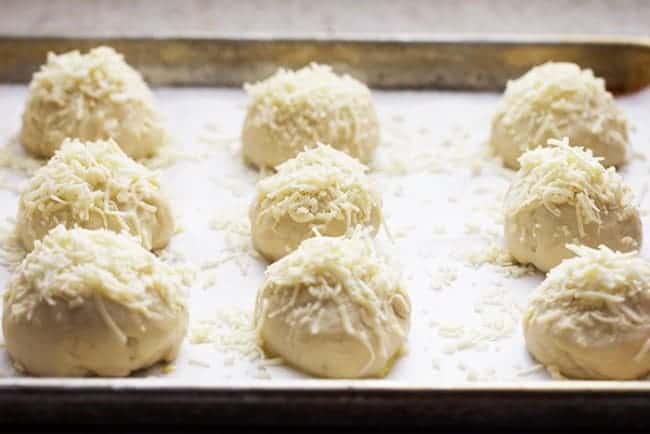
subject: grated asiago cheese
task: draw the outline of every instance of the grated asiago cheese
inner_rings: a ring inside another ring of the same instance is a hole
[[[287,216],[297,223],[311,223],[315,225],[324,225],[335,220],[345,221],[348,228],[369,222],[380,201],[365,173],[367,168],[355,159],[326,145],[320,144],[313,148],[300,153],[295,157],[278,166],[276,174],[260,180],[257,184],[258,196],[255,203],[260,210],[257,216],[257,221],[269,214],[277,221]]]
[[[247,275],[252,260],[260,259],[260,255],[253,247],[251,241],[251,232],[250,223],[248,217],[248,204],[242,201],[230,206],[224,206],[210,219],[209,224],[210,229],[224,234],[225,249],[222,250],[219,256],[205,260],[200,267],[202,271],[215,270],[227,263],[234,261],[240,270],[242,275]],[[203,286],[206,288],[212,286],[216,277],[216,273],[210,273],[204,281]]]
[[[317,141],[326,140],[333,146],[352,155],[359,154],[362,160],[368,160],[367,150],[356,150],[348,148],[372,142],[378,134],[371,94],[367,86],[350,76],[335,74],[329,66],[313,63],[296,71],[281,69],[268,79],[254,84],[245,84],[244,89],[251,98],[247,120],[258,128],[262,128],[269,137],[268,141],[300,151],[307,147],[314,146]]]
[[[321,322],[324,306],[332,306],[345,332],[365,346],[370,354],[368,363],[359,375],[363,375],[377,360],[387,360],[391,355],[391,343],[397,337],[403,340],[408,329],[408,319],[410,315],[410,303],[407,295],[402,288],[401,274],[391,261],[377,252],[367,229],[358,228],[347,237],[325,237],[319,236],[303,241],[298,249],[268,267],[264,284],[258,295],[255,319],[258,333],[262,332],[266,320],[281,315],[291,331],[300,326],[305,327],[315,334],[329,325]],[[300,293],[308,294],[311,302],[297,304]],[[269,311],[270,298],[276,300],[279,307]],[[361,321],[353,309],[361,313]]]
[[[502,176],[510,176],[510,171],[504,170],[498,158],[495,157],[490,149],[477,132],[472,129],[456,124],[452,126],[444,137],[438,142],[428,140],[424,147],[421,135],[417,133],[417,128],[413,128],[407,125],[398,124],[390,119],[383,119],[382,126],[382,142],[375,158],[369,165],[374,174],[387,177],[399,177],[421,173],[434,175],[439,174],[454,174],[461,170],[469,169],[471,176],[477,176],[483,173],[496,173]]]
[[[536,273],[535,267],[528,265],[523,265],[518,263],[503,244],[503,241],[498,237],[489,235],[485,237],[485,241],[482,245],[475,246],[463,252],[462,259],[469,265],[473,267],[478,267],[486,264],[494,266],[496,271],[507,276],[515,278],[522,277]]]
[[[198,267],[189,261],[184,253],[171,245],[164,249],[165,250],[155,252],[158,258],[164,263],[170,266],[181,278],[183,283],[186,287],[190,287],[197,279]]]
[[[219,125],[213,121],[206,123],[203,127],[203,131],[197,136],[197,141],[208,146],[203,152],[203,157],[206,157],[218,151],[226,149],[232,157],[239,155],[241,151],[241,140],[240,136],[234,136],[231,134],[223,134]]]
[[[18,267],[25,257],[27,253],[23,247],[16,233],[16,227],[15,220],[9,217],[6,222],[0,227],[0,265],[6,266],[9,270],[13,270]]]
[[[192,162],[203,161],[200,157],[190,152],[178,150],[173,148],[169,145],[165,145],[158,149],[156,155],[146,158],[142,158],[138,160],[138,163],[151,170],[156,170],[170,167],[182,161],[188,161]]]
[[[49,158],[66,138],[78,138],[82,140],[95,140],[111,138],[118,142],[126,154],[134,158],[152,157],[166,141],[166,135],[159,116],[154,107],[153,95],[139,73],[125,62],[123,56],[109,47],[97,47],[84,54],[74,50],[60,55],[48,52],[47,61],[34,75],[30,84],[30,92],[25,110],[23,114],[20,141],[33,155]]]
[[[459,274],[457,269],[446,264],[442,264],[434,268],[431,277],[431,281],[430,285],[432,289],[439,290],[447,287],[457,280]]]
[[[46,163],[44,160],[37,159],[25,154],[24,150],[21,149],[17,137],[12,137],[9,142],[0,148],[0,168],[7,168],[28,175],[32,174]]]
[[[598,313],[587,318],[582,315],[576,316],[576,321],[606,323],[616,322],[618,331],[637,326],[645,315],[637,305],[628,305],[628,301],[644,295],[650,287],[650,263],[635,252],[619,253],[611,250],[605,246],[594,249],[585,246],[567,245],[569,249],[578,256],[565,260],[549,272],[546,279],[531,297],[526,321],[532,321],[537,312],[544,312],[550,308],[554,311],[561,310],[565,312],[581,312],[592,311]],[[553,320],[550,314],[547,319]]]
[[[490,344],[509,338],[517,331],[521,315],[521,309],[516,304],[511,293],[503,289],[493,288],[479,298],[475,304],[473,310],[478,320],[478,325],[467,325],[459,323],[438,321],[434,320],[428,324],[435,329],[439,337],[447,340],[442,349],[444,353],[449,355],[467,350],[487,351]]]
[[[591,149],[603,159],[603,164],[607,166],[619,165],[625,162],[628,134],[627,121],[620,109],[616,106],[613,96],[606,90],[604,80],[596,77],[590,69],[582,70],[577,64],[562,62],[549,62],[533,68],[521,77],[508,83],[502,99],[499,104],[492,122],[492,132],[490,140],[492,146],[503,158],[506,165],[513,168],[518,167],[517,158],[527,150],[545,146],[550,139],[566,136],[581,146]]]
[[[550,147],[538,148],[524,153],[519,160],[521,167],[506,200],[505,212],[511,216],[542,206],[555,216],[560,216],[559,206],[565,204],[575,207],[579,234],[584,237],[584,225],[591,223],[601,224],[601,213],[611,209],[621,209],[633,206],[633,193],[613,167],[606,169],[600,164],[599,159],[594,157],[591,150],[570,146],[568,138],[560,140],[551,139],[547,142]]]
[[[546,370],[545,366],[541,364],[535,364],[535,365],[529,368],[525,369],[520,369],[515,373],[515,377],[524,377],[532,375]]]
[[[166,231],[165,225],[173,225],[172,216],[165,217],[163,199],[160,194],[160,182],[158,173],[150,171],[132,160],[112,140],[89,142],[67,139],[47,165],[37,171],[27,183],[20,197],[18,218],[19,228],[24,234],[23,239],[39,239],[48,229],[62,223],[69,227],[77,226],[93,228],[102,227],[118,231],[127,231],[139,237],[145,249],[153,249],[156,235]]]
[[[203,368],[209,368],[212,366],[209,362],[202,360],[191,358],[192,359],[188,359],[188,365],[195,366]]]
[[[190,328],[190,343],[195,345],[210,344],[218,351],[226,353],[227,357],[224,361],[225,365],[232,364],[227,361],[235,356],[243,357],[262,366],[268,366],[274,364],[281,364],[280,359],[265,359],[264,353],[257,343],[253,319],[250,310],[233,307],[219,309],[213,318],[197,320]]]
[[[41,241],[37,241],[34,250],[26,256],[11,277],[4,300],[11,300],[11,315],[31,317],[34,308],[44,301],[51,304],[56,300],[68,302],[72,306],[83,303],[99,295],[130,308],[148,317],[156,315],[156,308],[159,302],[173,309],[185,309],[187,293],[182,277],[169,266],[160,261],[151,253],[143,248],[130,236],[105,230],[66,229],[62,226],[57,226]]]

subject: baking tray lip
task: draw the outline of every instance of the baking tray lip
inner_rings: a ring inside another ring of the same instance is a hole
[[[4,33],[0,32],[0,39],[8,40],[41,41],[164,41],[243,43],[355,43],[389,44],[393,43],[402,44],[469,44],[473,45],[488,44],[516,45],[527,44],[561,45],[574,44],[601,45],[632,45],[650,48],[650,36],[571,34],[551,34],[547,35],[525,34],[511,34],[507,33],[499,34],[402,34],[398,35],[366,34],[362,35],[348,34],[331,35],[327,34],[299,35],[290,36],[255,33],[243,35],[224,35],[194,34],[130,35],[126,36],[112,35],[81,35],[77,36],[39,35],[28,35]]]
[[[218,385],[204,384],[186,384],[179,382],[171,382],[163,377],[157,378],[143,378],[22,378],[0,379],[0,393],[19,390],[66,390],[95,391],[103,390],[118,391],[154,391],[183,392],[189,390],[199,392],[227,392],[298,393],[309,391],[323,393],[332,392],[389,394],[394,393],[420,394],[435,393],[461,393],[466,394],[487,393],[533,394],[556,393],[568,394],[635,393],[648,393],[650,398],[650,383],[646,381],[595,381],[567,380],[550,382],[526,381],[514,383],[505,381],[437,384],[433,382],[412,383],[384,380],[360,380],[310,379],[271,381],[253,380],[245,382],[236,382]]]

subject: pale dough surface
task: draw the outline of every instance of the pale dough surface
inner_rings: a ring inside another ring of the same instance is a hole
[[[271,355],[280,357],[288,363],[303,371],[320,377],[349,378],[382,377],[386,375],[403,349],[410,325],[410,298],[393,273],[389,264],[378,258],[370,245],[371,239],[318,237],[307,240],[295,251],[267,269],[267,278],[257,297],[255,316],[258,339],[265,350]],[[355,263],[345,262],[352,257]]]
[[[566,247],[566,243],[596,247],[604,245],[618,251],[640,250],[642,240],[642,227],[640,213],[631,189],[613,168],[605,169],[589,150],[571,146],[566,138],[562,141],[550,140],[547,147],[527,151],[520,160],[522,164],[505,196],[504,205],[504,237],[510,254],[522,264],[532,264],[544,273],[559,264],[563,260],[574,255]]]
[[[2,323],[7,349],[17,368],[35,376],[75,377],[92,375],[103,376],[125,376],[136,370],[147,367],[157,362],[174,360],[186,333],[188,318],[187,301],[180,276],[132,239],[109,231],[76,229],[69,231],[59,225],[26,258],[10,279],[4,298]]]
[[[570,378],[601,380],[624,380],[637,379],[650,373],[650,265],[645,259],[629,255],[617,254],[607,249],[595,250],[583,248],[577,251],[578,257],[567,260],[553,270],[542,284],[533,294],[524,318],[524,333],[528,350],[541,363]]]
[[[627,212],[611,211],[603,215],[601,224],[591,223],[584,226],[585,234],[581,237],[577,226],[576,209],[567,205],[559,207],[561,215],[557,217],[542,206],[535,209],[523,212],[514,217],[505,219],[505,240],[511,254],[522,263],[530,263],[540,270],[545,272],[558,265],[561,261],[575,255],[566,248],[566,244],[580,244],[595,248],[601,245],[605,245],[616,251],[626,252],[640,249],[642,237],[642,226],[640,216],[637,210],[628,210]]]

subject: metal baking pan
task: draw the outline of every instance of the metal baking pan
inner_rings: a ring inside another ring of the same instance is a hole
[[[385,380],[329,381],[310,379],[233,381],[224,384],[168,382],[164,377],[117,379],[43,379],[0,377],[0,420],[7,422],[91,422],[213,423],[231,426],[301,426],[452,427],[460,424],[467,428],[566,429],[568,425],[589,428],[644,429],[650,404],[650,382],[548,382],[521,380],[514,382],[479,382],[472,384],[445,384],[425,379],[408,382]],[[605,78],[611,91],[633,94],[650,84],[650,39],[583,38],[469,39],[424,38],[382,39],[279,39],[267,38],[229,39],[172,38],[156,39],[93,39],[31,38],[0,36],[0,83],[26,83],[42,63],[48,51],[61,52],[107,44],[116,48],[155,86],[236,86],[265,77],[281,66],[296,68],[312,61],[330,64],[338,71],[348,72],[378,89],[451,89],[461,91],[498,91],[508,79],[518,76],[534,65],[550,60],[575,62]],[[379,95],[380,102],[391,98]]]

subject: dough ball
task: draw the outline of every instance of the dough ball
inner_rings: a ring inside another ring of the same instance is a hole
[[[602,379],[623,380],[644,377],[650,373],[650,263],[632,253],[619,253],[602,246],[597,250],[582,246],[569,247],[577,256],[564,262],[550,272],[545,280],[532,296],[523,323],[527,348],[534,358],[546,366],[555,368],[565,376],[578,379]]]
[[[17,233],[26,250],[32,250],[35,240],[40,240],[55,226],[62,224],[69,228],[78,226],[89,229],[105,228],[117,232],[127,231],[138,238],[146,249],[160,249],[167,245],[174,232],[174,221],[169,202],[161,192],[160,181],[157,174],[130,159],[113,140],[89,142],[67,139],[49,162],[37,171],[27,183],[20,196],[17,218]]]
[[[341,152],[324,145],[301,152],[298,156],[278,166],[277,173],[258,182],[257,187],[257,195],[250,209],[250,216],[253,244],[257,251],[270,261],[279,259],[297,248],[303,240],[315,236],[316,231],[322,235],[333,236],[343,235],[358,225],[369,226],[374,236],[382,221],[382,203],[379,194],[373,189],[365,172],[366,168],[356,160]]]
[[[123,376],[161,361],[173,361],[176,356],[187,329],[188,313],[186,292],[182,277],[169,266],[144,249],[131,237],[104,230],[66,229],[59,225],[45,237],[24,260],[11,277],[4,295],[3,328],[7,349],[16,366],[30,374],[40,376],[73,377],[94,375],[103,376]]]
[[[409,329],[411,308],[408,295],[401,285],[399,274],[391,263],[376,252],[371,239],[364,231],[357,231],[348,238],[318,237],[304,241],[296,251],[268,267],[265,281],[257,297],[255,313],[255,324],[260,344],[269,355],[281,357],[286,362],[305,372],[322,377],[341,378],[382,377],[386,375],[403,349]]]
[[[313,147],[319,142],[326,143],[366,163],[370,161],[379,141],[379,128],[376,114],[370,91],[364,84],[346,75],[340,76],[332,72],[329,66],[313,64],[297,71],[280,70],[271,77],[259,83],[244,86],[251,99],[242,131],[242,153],[245,161],[258,167],[273,167],[295,156],[304,149]]]
[[[624,183],[613,167],[605,169],[593,155],[591,151],[578,147],[571,147],[566,137],[563,141],[550,139],[548,147],[527,151],[520,159],[521,166],[505,198],[505,237],[507,246],[513,257],[522,263],[531,263],[544,273],[559,264],[562,260],[573,256],[573,252],[566,248],[567,243],[597,247],[602,244],[618,251],[639,250],[642,239],[642,229],[639,210],[636,206],[630,187]]]
[[[620,165],[625,161],[628,136],[626,119],[607,90],[603,79],[594,77],[592,70],[581,70],[577,65],[570,63],[548,63],[535,67],[518,79],[508,82],[505,92],[493,119],[490,142],[498,155],[502,157],[506,166],[517,169],[519,165],[517,160],[522,153],[529,149],[545,146],[549,138],[568,137],[571,142],[592,150],[595,156],[604,158],[602,162],[605,166]]]
[[[153,95],[139,73],[129,66],[120,54],[108,47],[98,47],[85,54],[75,51],[59,55],[48,53],[47,62],[33,77],[25,110],[23,114],[20,140],[27,151],[38,157],[51,157],[65,139],[69,137],[83,140],[114,139],[129,156],[136,159],[153,156],[165,142],[166,135],[158,115],[154,109]]]

